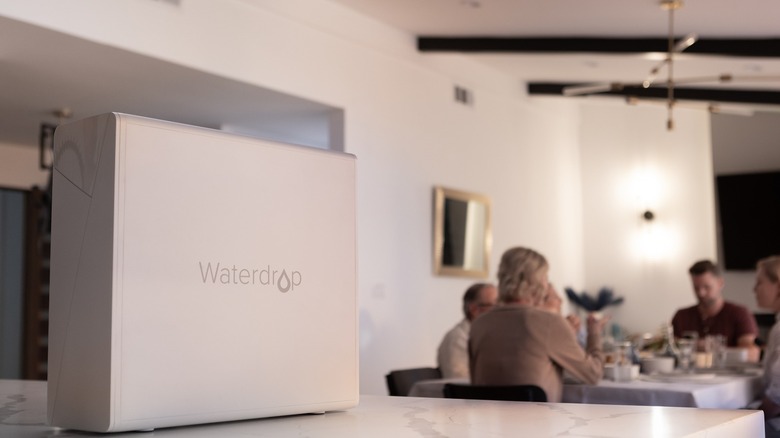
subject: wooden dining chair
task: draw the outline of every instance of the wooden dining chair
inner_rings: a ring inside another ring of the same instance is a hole
[[[543,389],[535,385],[515,385],[493,386],[446,383],[443,390],[445,398],[473,399],[480,400],[522,401],[547,402],[547,397]]]
[[[443,377],[439,368],[425,367],[397,370],[392,371],[385,376],[388,389],[390,396],[407,396],[413,385],[420,380],[439,379]]]

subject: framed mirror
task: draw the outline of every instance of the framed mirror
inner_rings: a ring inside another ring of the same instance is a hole
[[[487,196],[436,186],[434,190],[434,269],[436,274],[483,278],[487,277],[489,269],[489,256],[492,244],[491,227],[491,202]]]

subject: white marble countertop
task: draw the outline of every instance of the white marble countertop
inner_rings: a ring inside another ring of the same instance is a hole
[[[525,403],[380,396],[363,396],[358,407],[342,412],[333,412],[322,415],[303,415],[157,430],[145,433],[124,433],[101,436],[129,436],[143,438],[160,435],[166,437],[272,437],[276,438],[309,437],[313,438],[388,437],[547,437],[557,436],[590,437],[700,437],[705,438],[764,437],[763,413],[759,411],[549,403]],[[45,426],[46,382],[32,381],[0,380],[0,437],[27,438],[83,436],[97,436]]]

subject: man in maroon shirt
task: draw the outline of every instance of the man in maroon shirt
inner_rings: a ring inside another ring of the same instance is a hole
[[[694,306],[678,310],[672,319],[675,337],[682,337],[685,332],[693,331],[698,333],[699,339],[703,340],[708,335],[723,335],[726,339],[727,346],[744,348],[748,349],[748,354],[751,360],[757,360],[759,351],[755,344],[755,339],[758,332],[757,325],[753,316],[746,307],[733,303],[725,301],[722,296],[724,281],[717,265],[708,260],[702,260],[693,264],[689,270],[694,291],[698,304]]]

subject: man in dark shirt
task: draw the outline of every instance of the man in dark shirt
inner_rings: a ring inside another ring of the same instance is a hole
[[[724,281],[717,265],[708,260],[702,260],[693,264],[689,270],[694,291],[698,304],[694,306],[678,310],[672,319],[675,337],[682,337],[685,332],[696,331],[701,341],[708,335],[723,335],[726,339],[727,346],[744,348],[748,349],[748,355],[751,360],[757,360],[759,351],[755,344],[755,339],[758,332],[757,326],[753,316],[746,307],[725,301],[722,296]]]

